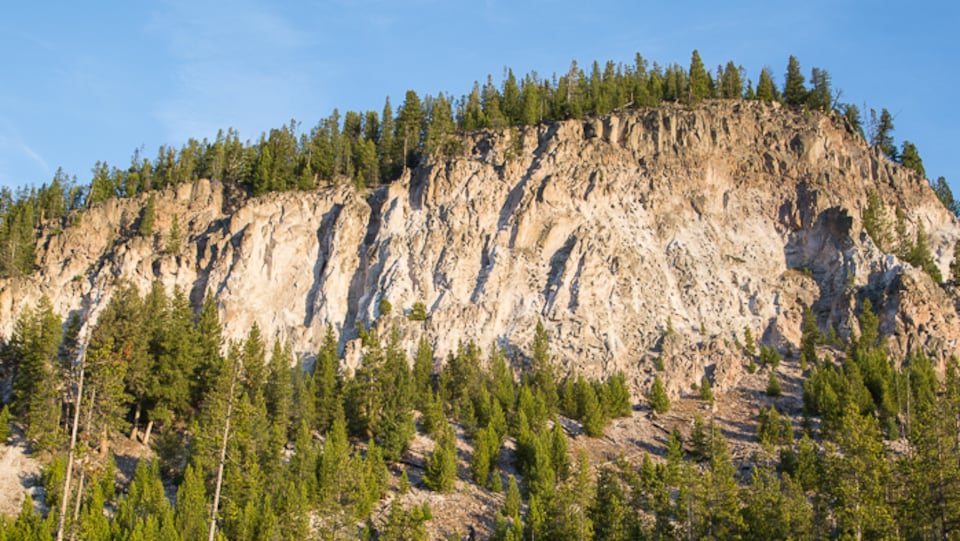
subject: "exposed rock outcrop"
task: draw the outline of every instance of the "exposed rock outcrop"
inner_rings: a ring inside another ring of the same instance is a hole
[[[878,155],[837,116],[793,112],[775,104],[718,102],[692,109],[672,107],[463,136],[463,156],[429,159],[396,182],[366,195],[345,187],[237,199],[222,183],[205,180],[156,193],[157,238],[143,238],[133,234],[145,197],[110,201],[84,212],[70,228],[48,227],[39,241],[39,271],[26,278],[0,282],[0,333],[9,336],[18,310],[46,294],[62,314],[79,309],[85,295],[96,289],[108,298],[117,279],[127,278],[145,290],[153,279],[186,290],[197,305],[207,293],[218,299],[227,338],[241,338],[255,321],[267,336],[290,341],[303,357],[314,353],[329,322],[342,333],[345,344],[355,335],[355,325],[377,321],[379,301],[388,298],[395,311],[380,324],[394,323],[411,346],[425,333],[441,357],[464,340],[526,349],[538,318],[545,321],[561,364],[593,376],[623,369],[637,386],[648,381],[653,358],[662,355],[683,385],[710,371],[720,389],[736,370],[725,366],[733,340],[749,328],[765,343],[797,349],[803,308],[812,305],[822,329],[832,326],[841,337],[856,332],[856,316],[865,297],[877,307],[892,348],[901,353],[920,346],[939,359],[956,351],[960,330],[954,298],[919,271],[878,250],[863,231],[861,217],[869,190],[877,190],[889,208],[905,210],[909,230],[924,225],[941,269],[947,269],[960,228],[922,178]],[[184,232],[184,243],[176,254],[162,251],[175,214]],[[409,322],[401,312],[424,301],[430,317],[426,322]],[[663,339],[669,321],[675,331],[668,342]]]

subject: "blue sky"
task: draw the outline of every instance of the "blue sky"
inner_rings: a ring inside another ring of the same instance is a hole
[[[146,2],[16,2],[6,7],[0,21],[0,74],[0,186],[48,183],[59,166],[85,184],[97,159],[125,168],[137,147],[153,159],[160,145],[180,146],[189,138],[213,138],[219,128],[237,127],[242,139],[256,139],[261,132],[297,119],[306,130],[334,110],[381,110],[387,95],[396,107],[407,88],[422,94],[450,93],[459,97],[490,73],[498,83],[505,67],[546,76],[565,73],[574,58],[585,68],[594,60],[631,63],[637,51],[653,62],[689,64],[691,51],[698,48],[708,68],[734,59],[755,81],[762,66],[769,66],[781,82],[789,54],[797,55],[806,76],[814,65],[828,70],[844,100],[868,108],[888,108],[895,116],[895,141],[911,140],[918,146],[929,177],[946,176],[955,193],[960,191],[960,114],[954,102],[960,97],[956,37],[960,11],[955,2],[912,3],[827,1],[785,2],[700,2],[440,0],[322,0],[296,2],[177,0]]]

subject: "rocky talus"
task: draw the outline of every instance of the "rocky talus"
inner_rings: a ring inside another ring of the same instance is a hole
[[[896,257],[881,252],[863,231],[861,218],[870,189],[881,195],[890,217],[901,207],[911,232],[923,224],[940,267],[946,275],[960,228],[922,178],[877,154],[838,116],[794,112],[774,104],[721,102],[690,109],[670,106],[589,119],[464,135],[462,156],[430,158],[389,186],[364,194],[346,187],[245,197],[220,182],[204,180],[156,193],[157,232],[147,239],[135,233],[145,197],[110,201],[70,218],[71,226],[48,225],[38,243],[39,272],[24,278],[0,282],[0,334],[10,336],[18,311],[46,294],[63,316],[82,307],[85,299],[99,293],[101,308],[121,278],[145,290],[154,279],[186,291],[196,305],[209,293],[218,300],[226,336],[240,339],[254,322],[270,337],[288,341],[308,361],[330,323],[341,332],[349,364],[356,361],[356,324],[395,325],[412,350],[421,334],[429,338],[441,358],[463,341],[527,350],[538,318],[548,327],[557,359],[567,368],[592,376],[623,369],[637,387],[648,383],[654,359],[662,355],[673,386],[686,385],[710,373],[718,390],[733,384],[740,373],[733,350],[747,328],[764,343],[797,350],[802,310],[811,305],[824,332],[831,327],[842,337],[857,332],[856,314],[867,297],[877,309],[891,349],[902,354],[920,346],[939,359],[956,351],[960,333],[954,295]],[[180,249],[166,250],[174,215],[184,232]],[[424,322],[409,321],[404,315],[417,301],[425,304],[430,318]],[[382,298],[394,307],[389,315],[379,314]]]

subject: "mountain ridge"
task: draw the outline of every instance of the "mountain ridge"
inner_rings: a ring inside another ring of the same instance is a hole
[[[892,162],[873,149],[838,114],[802,113],[776,103],[709,101],[697,107],[670,106],[501,130],[486,130],[460,135],[464,153],[450,157],[435,153],[392,184],[362,194],[347,186],[245,197],[228,184],[204,180],[156,191],[157,233],[146,239],[135,231],[148,195],[104,202],[84,212],[74,227],[45,226],[37,248],[38,273],[0,282],[0,335],[10,336],[17,312],[46,294],[61,314],[80,309],[84,297],[97,290],[104,306],[118,278],[130,280],[144,292],[154,278],[185,290],[196,308],[208,290],[217,298],[227,338],[241,339],[255,322],[268,338],[290,341],[301,358],[310,361],[329,323],[339,331],[350,368],[360,360],[355,325],[396,325],[411,352],[421,334],[430,338],[440,359],[466,340],[524,350],[538,318],[550,329],[557,357],[565,369],[595,376],[625,370],[635,386],[645,386],[656,356],[673,357],[686,367],[673,385],[686,385],[722,362],[728,345],[748,327],[766,344],[797,350],[803,307],[813,306],[822,330],[832,327],[845,339],[857,332],[856,316],[865,297],[872,300],[892,349],[903,355],[919,346],[941,361],[960,343],[960,323],[950,295],[918,270],[879,250],[863,231],[861,216],[873,189],[891,210],[902,209],[911,235],[922,223],[939,269],[947,270],[960,229],[922,177]],[[184,232],[181,250],[165,250],[174,215]],[[402,314],[418,302],[426,303],[428,321],[410,322]],[[397,308],[389,315],[379,313],[383,298]],[[664,341],[668,325],[679,337]]]

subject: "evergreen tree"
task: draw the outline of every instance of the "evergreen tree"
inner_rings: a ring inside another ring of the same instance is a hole
[[[804,85],[804,77],[801,72],[799,64],[795,56],[791,55],[789,59],[785,78],[785,82],[783,94],[784,100],[786,104],[795,106],[804,104],[807,100],[807,91]]]
[[[713,403],[714,397],[711,384],[709,378],[705,375],[701,378],[700,387],[700,399],[704,401],[709,403]]]
[[[769,102],[777,100],[778,98],[775,85],[769,69],[765,67],[761,71],[757,87],[756,96],[758,100]]]
[[[457,459],[456,436],[452,427],[448,425],[442,432],[434,450],[428,458],[424,475],[424,481],[429,489],[439,492],[451,492],[454,488],[457,475]]]
[[[808,108],[823,111],[827,111],[831,110],[833,97],[831,91],[830,85],[831,77],[827,71],[819,68],[813,67],[811,75],[811,83],[813,86],[806,98],[806,104]]]
[[[885,252],[891,249],[893,241],[889,228],[890,228],[889,220],[884,203],[875,190],[869,190],[867,198],[867,205],[862,214],[863,228],[880,250]]]
[[[960,214],[960,203],[955,198],[944,176],[940,176],[933,184],[933,188],[939,199],[948,210],[955,215]]]
[[[617,541],[626,541],[629,537],[629,506],[623,489],[615,473],[607,468],[603,468],[597,478],[595,495],[590,510],[591,519],[594,526],[595,539]]]
[[[776,374],[775,370],[770,370],[768,374],[768,381],[766,391],[766,395],[773,397],[779,397],[782,393],[779,381]]]
[[[804,309],[802,324],[801,349],[800,356],[801,368],[804,369],[809,364],[818,362],[816,351],[816,346],[821,340],[821,334],[817,325],[816,318],[811,309],[808,307]]]
[[[195,469],[192,465],[188,465],[185,471],[183,480],[177,490],[176,505],[174,511],[174,521],[179,535],[185,540],[195,540],[203,539],[208,533],[207,513],[208,504],[205,487],[201,473]]]
[[[733,61],[729,61],[724,68],[720,80],[720,96],[725,99],[740,99],[744,93],[743,82],[742,67],[736,66]]]
[[[897,149],[893,142],[892,132],[894,132],[893,117],[886,108],[882,108],[879,120],[877,120],[875,111],[871,109],[871,123],[873,127],[870,144],[880,148],[884,155],[893,160],[897,160]]]
[[[670,410],[670,402],[662,381],[659,376],[656,376],[651,388],[648,398],[652,409],[657,413],[663,414]]]
[[[954,255],[953,260],[950,265],[950,273],[951,281],[955,283],[960,283],[960,239],[954,243]]]
[[[710,96],[710,79],[708,74],[701,59],[698,51],[694,50],[692,54],[689,71],[689,80],[688,93],[686,98],[686,102],[694,106]]]
[[[144,237],[149,237],[153,234],[156,217],[155,204],[154,196],[151,194],[147,199],[141,212],[138,230],[139,234]]]
[[[886,502],[886,487],[890,486],[889,465],[885,456],[878,426],[873,416],[861,416],[857,410],[848,407],[841,417],[839,429],[836,433],[838,450],[827,457],[827,477],[829,481],[825,488],[830,496],[839,535],[853,538],[878,539],[892,534],[894,525],[891,514]]]
[[[27,437],[42,449],[52,448],[60,437],[60,407],[58,399],[58,353],[62,337],[61,320],[54,312],[52,305],[46,296],[41,296],[35,308],[28,307],[23,310],[15,323],[9,346],[16,369],[13,385],[14,397],[13,406],[14,412],[25,424]]]
[[[858,107],[853,104],[840,104],[840,111],[852,130],[864,138],[866,137],[863,129],[861,113]]]
[[[419,152],[422,136],[422,127],[424,119],[424,115],[420,97],[412,90],[407,90],[405,97],[405,101],[397,113],[395,143],[400,150],[400,160],[403,170],[416,165],[419,158]]]
[[[902,144],[902,149],[900,153],[900,160],[902,165],[917,172],[921,177],[925,177],[925,172],[922,160],[916,146],[909,141],[904,140]]]
[[[0,445],[5,444],[11,435],[11,417],[9,407],[5,404],[0,411]]]

